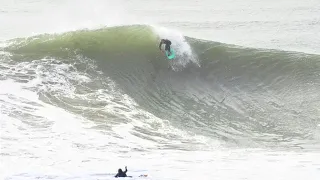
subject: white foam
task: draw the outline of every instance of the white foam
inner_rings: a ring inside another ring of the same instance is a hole
[[[93,130],[88,129],[93,125],[91,121],[86,120],[80,116],[72,114],[63,109],[44,103],[39,100],[36,92],[24,89],[24,83],[17,83],[11,80],[0,81],[1,88],[0,96],[1,116],[1,153],[9,155],[2,156],[1,159],[4,174],[1,173],[0,177],[9,177],[14,174],[18,174],[22,172],[27,172],[32,174],[32,172],[55,172],[54,175],[65,174],[64,170],[65,168],[76,171],[80,167],[79,162],[96,158],[103,159],[104,154],[99,149],[99,147],[106,147],[110,143],[116,143],[116,140]],[[118,148],[114,147],[116,149],[109,152],[111,156],[113,151],[117,152]],[[24,116],[23,113],[31,114],[31,116]]]
[[[162,134],[163,137],[152,136],[152,140],[170,143],[170,139],[164,138],[169,133],[181,137],[174,143],[178,143],[184,139],[188,140],[193,139],[197,142],[207,144],[209,139],[201,136],[194,135],[172,127],[168,121],[159,118],[152,114],[140,109],[138,104],[131,98],[129,96],[118,90],[116,84],[110,79],[105,80],[105,83],[109,86],[105,89],[99,89],[93,92],[86,94],[78,94],[76,91],[76,85],[71,81],[78,82],[78,84],[90,82],[91,80],[86,74],[76,71],[72,65],[68,65],[52,59],[43,59],[41,60],[35,60],[31,62],[25,62],[16,64],[14,68],[9,68],[1,73],[13,75],[17,73],[26,73],[29,71],[33,71],[31,80],[27,83],[23,84],[16,83],[11,81],[7,84],[3,84],[2,87],[10,87],[14,89],[2,89],[4,94],[12,92],[17,98],[21,93],[31,99],[27,100],[38,102],[38,97],[37,92],[43,92],[51,94],[55,96],[59,99],[60,96],[74,99],[75,100],[94,101],[107,105],[104,107],[98,107],[100,111],[102,110],[109,114],[123,118],[130,123],[119,123],[118,125],[114,125],[113,133],[117,134],[120,137],[126,138],[132,147],[146,146],[150,143],[150,148],[154,148],[158,144],[142,138],[137,138],[137,136],[132,134],[138,134],[140,133],[133,129],[137,128],[144,129],[158,134]],[[36,114],[43,117],[49,116],[55,118],[55,114],[60,114],[50,109],[44,109]],[[69,126],[65,127],[63,125],[63,120],[60,125],[57,121],[53,127],[58,134],[61,129],[62,133],[68,131]],[[68,105],[80,110],[91,109],[85,105],[69,103]],[[90,66],[88,61],[83,63],[88,64],[88,68],[95,68],[94,66]],[[29,91],[26,89],[33,89],[34,92]],[[149,136],[146,134],[140,134],[144,136]]]

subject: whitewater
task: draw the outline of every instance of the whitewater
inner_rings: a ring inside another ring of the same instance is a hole
[[[31,0],[19,1],[8,1],[0,0],[0,124],[0,178],[6,180],[26,180],[43,179],[102,180],[113,179],[119,168],[128,167],[128,179],[173,180],[177,179],[262,180],[318,180],[320,176],[320,103],[320,3],[315,0],[300,1],[296,0],[202,1],[181,0],[165,1],[152,0],[148,1],[128,0],[111,1],[94,0],[89,2],[72,0],[44,1]],[[176,60],[167,60],[158,47],[161,38],[170,39],[177,54]]]

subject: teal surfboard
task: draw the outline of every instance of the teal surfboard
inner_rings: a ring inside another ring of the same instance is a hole
[[[169,55],[168,51],[165,51],[167,58],[170,60],[175,58],[175,53],[173,49],[171,47],[170,50],[171,54],[169,56],[168,53]]]

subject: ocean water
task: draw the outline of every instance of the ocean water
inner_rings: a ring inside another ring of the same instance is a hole
[[[100,0],[84,1],[66,0],[48,1],[24,0],[8,1],[0,0],[0,120],[1,124],[0,139],[0,178],[5,180],[26,179],[75,179],[113,179],[118,169],[128,166],[128,175],[135,179],[169,180],[180,179],[254,180],[258,179],[273,180],[315,180],[320,178],[320,11],[320,3],[316,0],[270,0],[228,1],[134,0],[104,1]],[[167,60],[157,47],[161,37],[170,39],[178,57],[173,60]]]

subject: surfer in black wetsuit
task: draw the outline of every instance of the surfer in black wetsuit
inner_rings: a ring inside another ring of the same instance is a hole
[[[119,170],[118,168],[118,172],[115,177],[117,178],[118,177],[127,177],[126,173],[127,171],[127,167],[125,167],[125,171],[122,171],[121,167]]]
[[[170,49],[171,41],[167,39],[161,39],[159,46],[160,51],[161,49],[162,44],[165,44],[165,51],[168,51],[169,56],[171,53]]]

